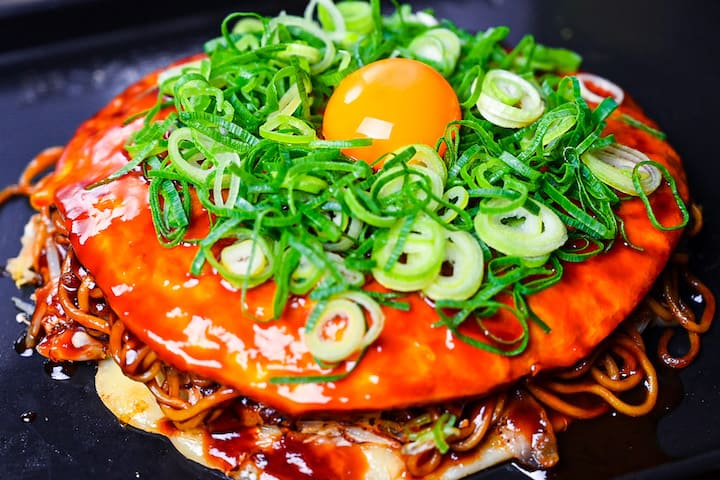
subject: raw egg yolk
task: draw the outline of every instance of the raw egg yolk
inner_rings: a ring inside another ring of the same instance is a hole
[[[444,134],[448,123],[461,119],[460,105],[454,90],[441,74],[422,62],[401,58],[390,58],[371,63],[354,72],[341,81],[329,100],[323,117],[322,134],[327,140],[346,140],[362,138],[374,139],[371,146],[344,149],[343,153],[352,158],[365,161],[379,168],[381,164],[375,163],[382,155],[412,144],[425,144],[433,147]]]

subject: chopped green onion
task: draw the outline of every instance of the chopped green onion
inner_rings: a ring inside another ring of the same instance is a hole
[[[567,240],[567,229],[558,216],[546,206],[534,200],[528,201],[538,209],[537,213],[533,213],[525,207],[519,207],[509,212],[498,214],[486,214],[481,212],[476,215],[474,222],[476,232],[483,241],[493,248],[509,256],[528,257],[538,257],[546,255],[561,247]],[[487,202],[494,206],[501,206],[510,202],[504,199],[493,199]]]
[[[313,7],[317,4],[318,16],[320,23],[325,30],[332,33],[332,38],[344,47],[351,47],[363,37],[373,31],[375,25],[372,16],[372,8],[369,2],[361,1],[344,1],[336,5],[330,0],[311,0],[305,10],[305,19],[312,18]]]
[[[372,274],[381,285],[396,291],[412,291],[424,289],[435,279],[440,272],[444,255],[445,237],[442,227],[428,216],[422,214],[416,218],[410,217],[394,225],[388,230],[381,233],[373,248],[372,257],[377,266],[372,270]]]
[[[640,162],[636,165],[632,175],[633,182],[646,209],[648,217],[653,225],[656,229],[665,231],[682,229],[687,225],[690,219],[690,215],[688,210],[678,191],[676,183],[674,179],[670,174],[666,167],[661,164],[655,162],[649,161]],[[640,170],[647,165],[652,166],[660,171],[663,177],[668,183],[676,204],[681,215],[681,221],[675,225],[663,225],[658,221],[647,196],[648,194],[642,190],[642,180]]]
[[[305,333],[305,342],[309,350],[316,359],[332,364],[344,360],[361,348],[365,331],[365,321],[362,309],[352,301],[342,298],[335,298],[328,301],[313,328]],[[338,323],[338,318],[344,319]]]
[[[446,231],[446,239],[443,265],[447,265],[449,272],[441,271],[429,285],[423,289],[423,293],[431,299],[465,300],[471,297],[479,288],[482,282],[484,271],[484,261],[483,252],[477,241],[469,232],[461,231]]]
[[[461,46],[461,42],[458,36],[452,31],[446,28],[432,28],[415,37],[409,45],[408,50],[412,56],[433,66],[442,74],[446,76],[450,75],[455,68],[460,55]]]
[[[267,241],[261,237],[255,237],[252,231],[240,228],[231,230],[225,234],[223,238],[236,240],[231,245],[222,247],[218,258],[211,247],[203,247],[205,258],[223,277],[239,287],[251,288],[265,282],[273,275],[274,259],[273,251]]]
[[[334,364],[344,360],[373,343],[382,331],[384,324],[384,314],[375,301],[367,295],[357,292],[348,292],[332,298],[322,305],[318,306],[321,310],[315,321],[310,325],[306,326],[305,342],[309,350],[315,358],[325,363]]]
[[[496,69],[488,71],[485,75],[477,102],[477,107],[480,112],[487,120],[496,125],[508,128],[520,128],[531,124],[541,116],[544,110],[544,103],[537,90],[532,84],[515,73],[505,70]]]
[[[304,256],[300,256],[298,264],[291,275],[290,280],[290,292],[296,295],[305,295],[317,284],[322,276],[323,272],[318,266],[311,262]]]
[[[637,175],[640,187],[645,194],[653,192],[660,184],[662,177],[657,167],[650,163],[647,155],[633,148],[619,144],[615,144],[589,151],[580,156],[585,165],[590,169],[595,176],[608,185],[626,194],[635,196],[639,195],[633,176],[637,166],[642,165],[637,170]]]
[[[652,135],[661,140],[664,140],[668,137],[665,133],[650,126],[645,123],[638,120],[627,114],[624,113],[620,115],[621,120],[627,124],[646,132]]]

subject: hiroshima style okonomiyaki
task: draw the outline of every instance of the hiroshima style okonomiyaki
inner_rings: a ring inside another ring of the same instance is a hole
[[[101,399],[122,422],[167,436],[185,456],[236,478],[461,478],[511,458],[532,469],[549,468],[559,460],[555,436],[572,421],[596,417],[612,410],[635,417],[651,411],[657,398],[658,379],[641,334],[651,324],[664,328],[657,353],[665,364],[682,369],[696,356],[714,314],[714,298],[705,285],[688,272],[680,244],[702,226],[701,209],[692,203],[680,157],[640,107],[613,82],[582,70],[577,53],[536,44],[531,35],[508,47],[505,26],[472,34],[403,4],[383,17],[379,2],[312,0],[303,16],[231,14],[201,54],[182,60],[135,83],[84,124],[65,147],[47,149],[32,161],[19,183],[5,190],[0,199],[23,193],[38,211],[26,226],[21,253],[6,266],[18,285],[36,284],[25,344],[54,361],[99,361],[96,386]],[[688,353],[673,356],[666,346],[677,331],[688,336]],[[702,301],[693,308],[682,297],[687,290]]]

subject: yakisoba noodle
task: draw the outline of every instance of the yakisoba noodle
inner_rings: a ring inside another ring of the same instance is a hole
[[[595,418],[612,410],[630,416],[644,416],[654,408],[661,385],[640,333],[658,318],[663,329],[656,356],[666,365],[675,368],[686,368],[699,353],[699,338],[709,327],[715,312],[715,297],[705,285],[687,271],[688,254],[676,253],[653,290],[630,318],[587,358],[571,368],[546,373],[505,390],[480,399],[409,409],[342,418],[343,424],[356,426],[401,443],[407,470],[414,476],[428,476],[442,463],[444,456],[468,452],[479,447],[499,419],[509,414],[515,401],[535,409],[537,417],[548,418],[554,432],[563,432],[571,421]],[[294,418],[243,397],[235,389],[175,368],[160,360],[155,353],[130,333],[105,302],[91,275],[76,261],[63,223],[54,209],[46,209],[34,217],[32,222],[40,233],[32,239],[32,270],[40,273],[36,295],[39,299],[56,280],[60,282],[52,301],[38,301],[24,339],[26,348],[38,348],[43,354],[56,361],[99,360],[109,357],[118,364],[127,377],[144,384],[152,393],[166,418],[177,429],[213,428],[213,423],[232,418],[235,426],[279,425],[288,430],[304,431],[314,421],[327,422],[328,417]],[[418,447],[412,442],[413,429],[436,421],[447,412],[453,412],[458,418],[456,431],[447,437],[448,451],[442,454],[437,448]],[[2,203],[13,195],[31,195],[37,187],[31,180],[52,165],[63,149],[56,148],[44,151],[26,169],[18,184],[7,187],[0,194]],[[668,351],[668,342],[679,330],[687,333],[689,345],[687,352],[677,357]],[[685,286],[702,299],[704,307],[698,319],[680,292]],[[549,455],[534,454],[524,460],[533,468],[549,467],[557,460],[553,449]],[[702,210],[692,205],[693,223],[687,234],[696,235],[702,224]],[[47,267],[55,253],[62,263],[58,277]],[[645,390],[640,402],[633,394],[634,403],[624,400],[627,393]],[[64,348],[68,339],[75,348]]]

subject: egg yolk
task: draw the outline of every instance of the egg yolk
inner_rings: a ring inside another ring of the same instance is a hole
[[[343,79],[330,98],[323,117],[322,134],[327,140],[345,140],[363,138],[374,139],[371,146],[344,149],[343,153],[352,158],[365,161],[379,168],[381,163],[373,163],[383,155],[411,144],[425,144],[433,147],[444,134],[449,122],[461,119],[460,105],[454,90],[440,73],[422,62],[401,58],[391,58],[374,62],[363,67]]]

